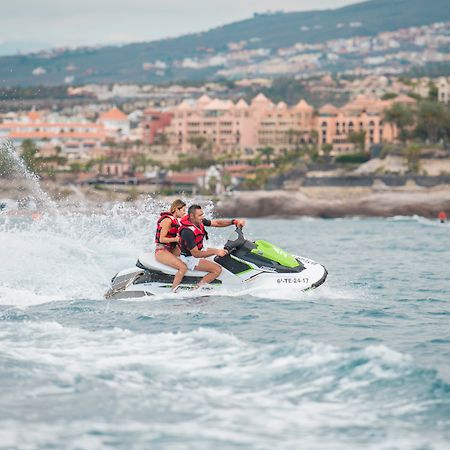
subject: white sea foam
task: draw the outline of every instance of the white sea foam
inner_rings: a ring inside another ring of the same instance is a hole
[[[288,349],[278,344],[252,345],[228,334],[208,329],[200,329],[184,333],[141,334],[118,328],[92,331],[71,327],[64,327],[55,322],[24,322],[19,330],[16,324],[6,324],[0,330],[0,357],[9,361],[7,369],[16,374],[14,367],[28,367],[34,378],[28,382],[25,398],[12,384],[2,398],[7,402],[12,398],[35,405],[46,399],[47,405],[54,405],[50,395],[64,395],[70,404],[53,406],[69,415],[68,408],[75,412],[80,401],[91,408],[92,421],[85,421],[76,416],[71,421],[71,432],[65,433],[63,423],[54,422],[52,408],[42,412],[39,419],[28,420],[30,426],[19,434],[15,431],[20,423],[0,416],[0,433],[6,432],[6,442],[13,446],[20,443],[31,448],[58,443],[65,448],[74,448],[83,441],[100,447],[112,439],[126,446],[127,436],[133,435],[133,442],[146,441],[153,449],[164,443],[163,435],[176,442],[173,448],[206,448],[214,442],[262,448],[291,448],[299,445],[307,435],[308,448],[332,448],[331,443],[336,441],[331,429],[372,429],[385,426],[385,419],[380,414],[381,401],[391,417],[421,411],[420,407],[405,409],[405,402],[414,402],[415,385],[410,385],[411,396],[396,398],[386,385],[386,394],[371,400],[372,384],[387,378],[373,367],[391,371],[394,382],[415,368],[408,358],[384,346],[373,346],[358,352],[344,351],[336,347],[300,340]],[[419,436],[412,425],[406,428],[410,434],[409,444]],[[108,422],[95,418],[97,413],[111,417]],[[387,437],[394,442],[401,442],[395,432]],[[343,440],[337,448],[354,447]],[[114,408],[125,406],[125,398],[129,406],[121,411]],[[104,413],[103,406],[113,410]],[[144,427],[149,420],[152,428]]]

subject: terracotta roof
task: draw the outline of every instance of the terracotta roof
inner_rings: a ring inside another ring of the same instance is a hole
[[[271,103],[271,102],[264,94],[260,93],[259,94],[255,96],[252,102],[266,102]]]
[[[206,104],[210,102],[211,100],[211,99],[208,95],[204,94],[197,100],[197,102],[199,105],[202,104]]]
[[[30,111],[28,114],[28,118],[32,121],[36,121],[41,119],[42,115],[40,112],[36,111]]]
[[[223,169],[227,172],[233,173],[238,172],[242,172],[254,169],[254,167],[247,164],[237,164],[239,165],[235,165],[227,166]]]
[[[236,109],[245,109],[249,107],[249,106],[245,100],[244,99],[240,99],[235,106]]]
[[[115,107],[110,110],[100,115],[100,120],[123,121],[128,120],[128,118],[122,111]]]
[[[101,124],[89,122],[85,123],[79,123],[63,122],[59,123],[45,122],[37,122],[32,124],[25,122],[7,122],[5,123],[0,123],[0,128],[8,128],[6,129],[15,128],[40,128],[44,127],[49,128],[84,128],[99,129],[103,129],[103,125]]]
[[[204,107],[204,109],[209,110],[223,110],[230,109],[231,107],[229,103],[225,101],[223,101],[219,99],[214,99]]]
[[[185,100],[184,100],[175,108],[178,110],[191,110],[191,107],[189,103]]]
[[[325,105],[319,109],[319,113],[322,114],[338,114],[339,112],[339,111],[335,106],[330,104],[327,104]]]
[[[304,99],[301,99],[295,106],[294,108],[300,110],[305,110],[312,111],[313,109],[313,107],[307,103]]]
[[[416,104],[416,100],[404,94],[402,94],[397,97],[393,99],[392,100],[393,103],[411,104]]]
[[[50,139],[54,138],[75,139],[91,139],[100,140],[105,139],[105,133],[94,133],[72,132],[62,133],[40,132],[25,132],[17,131],[15,132],[11,132],[7,137],[14,139],[43,139],[45,138]]]
[[[196,184],[198,179],[204,176],[205,172],[203,171],[201,172],[193,172],[179,173],[175,173],[167,177],[167,180],[172,183],[194,184]]]

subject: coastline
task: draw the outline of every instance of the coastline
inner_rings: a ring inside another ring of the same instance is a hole
[[[450,186],[445,185],[432,188],[409,187],[396,189],[376,188],[367,189],[337,188],[326,187],[320,188],[306,188],[296,191],[279,190],[275,191],[257,191],[237,192],[230,196],[222,198],[217,204],[216,209],[220,216],[269,217],[279,216],[283,217],[306,216],[328,218],[334,218],[350,216],[381,217],[388,217],[401,215],[408,216],[417,215],[429,218],[435,218],[440,211],[450,211]]]
[[[354,216],[369,217],[388,217],[401,215],[408,216],[417,215],[434,219],[440,211],[450,212],[450,185],[440,185],[430,188],[420,187],[413,182],[401,187],[388,187],[381,182],[371,187],[303,187],[293,190],[273,190],[237,191],[217,196],[195,196],[196,201],[214,200],[217,215],[223,217],[288,217],[305,216],[331,218]],[[130,186],[105,187],[101,190],[90,187],[81,187],[69,185],[63,186],[45,180],[41,185],[45,192],[59,204],[75,208],[86,207],[95,209],[107,203],[140,202],[151,197],[168,201],[178,196],[189,199],[190,195],[180,194],[162,195],[147,186],[139,186],[136,190],[136,198],[129,199]],[[28,183],[18,180],[0,185],[0,198],[9,198],[15,201],[32,194]]]

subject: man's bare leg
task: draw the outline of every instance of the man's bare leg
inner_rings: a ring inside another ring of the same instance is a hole
[[[197,286],[199,287],[203,285],[211,282],[217,278],[221,274],[222,270],[221,266],[211,261],[204,259],[200,259],[199,263],[195,266],[195,270],[209,272],[208,274],[203,277],[200,281]]]

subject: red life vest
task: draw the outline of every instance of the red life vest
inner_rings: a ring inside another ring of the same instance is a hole
[[[155,242],[164,246],[171,250],[175,248],[178,244],[177,242],[163,243],[160,242],[160,237],[162,228],[161,223],[164,219],[169,218],[171,221],[171,226],[168,231],[166,237],[171,238],[177,237],[179,231],[180,225],[177,219],[169,212],[162,212],[157,222],[157,227],[156,231]]]
[[[208,238],[208,234],[203,223],[198,226],[194,225],[189,219],[189,215],[185,215],[180,221],[181,226],[179,231],[180,235],[180,245],[181,253],[186,256],[191,256],[191,249],[187,248],[187,243],[182,239],[181,233],[183,229],[187,229],[191,230],[194,234],[196,246],[197,246],[198,250],[202,250],[203,246],[203,240]]]

